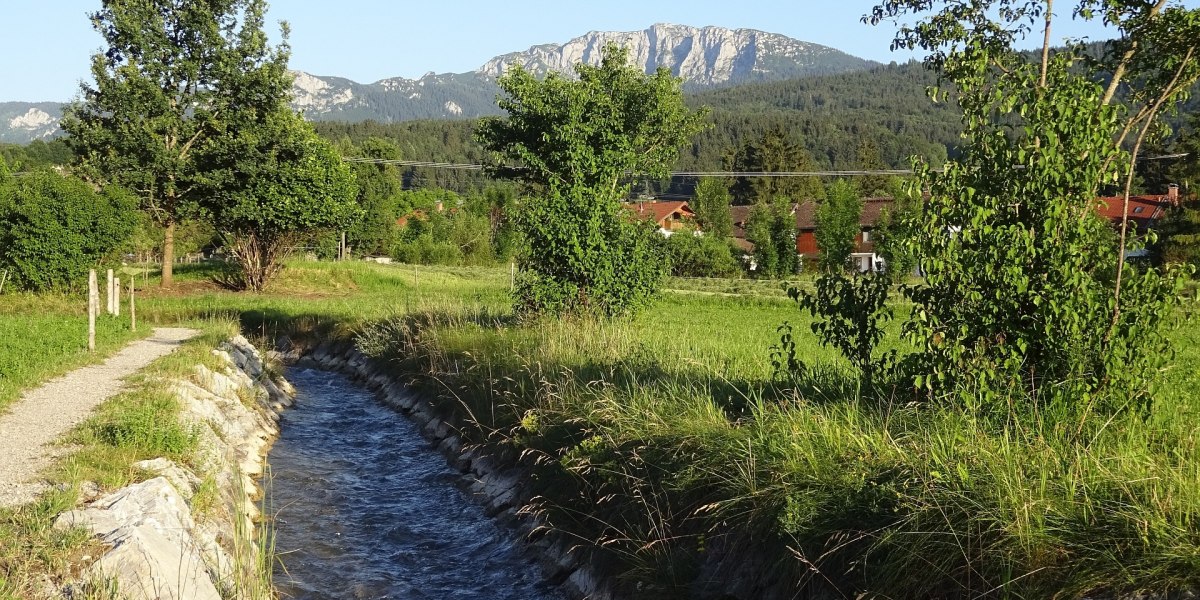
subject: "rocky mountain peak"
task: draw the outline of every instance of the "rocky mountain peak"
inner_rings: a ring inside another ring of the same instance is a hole
[[[753,29],[730,29],[716,26],[696,27],[659,22],[642,31],[620,32],[593,31],[560,45],[548,44],[534,46],[525,51],[506,54],[492,59],[479,68],[477,72],[494,79],[515,64],[539,75],[551,71],[570,73],[576,63],[599,64],[603,46],[612,43],[629,49],[631,62],[649,72],[664,66],[691,88],[704,87],[739,82],[838,72],[867,68],[873,64],[827,47]]]

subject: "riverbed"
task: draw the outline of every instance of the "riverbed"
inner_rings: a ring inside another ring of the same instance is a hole
[[[461,474],[452,469],[406,417],[380,404],[373,393],[335,372],[294,368],[286,374],[297,390],[296,403],[280,420],[280,436],[269,455],[268,511],[274,514],[275,547],[279,559],[274,582],[283,598],[362,598],[561,600],[559,592],[544,580],[532,558],[522,551],[514,532],[493,522],[465,491]]]

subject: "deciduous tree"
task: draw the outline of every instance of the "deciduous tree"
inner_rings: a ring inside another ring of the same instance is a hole
[[[223,137],[208,149],[211,185],[202,205],[212,217],[216,229],[225,236],[227,246],[239,269],[232,282],[236,287],[260,291],[282,267],[281,259],[289,245],[301,234],[349,227],[362,213],[355,200],[357,190],[351,170],[329,143],[314,134],[310,125],[284,104],[253,123],[247,122],[235,133]]]
[[[510,70],[498,81],[505,94],[499,105],[509,116],[482,120],[476,136],[486,148],[517,168],[494,167],[492,173],[516,178],[528,184],[532,194],[521,207],[518,223],[529,248],[517,290],[517,306],[520,311],[591,312],[607,315],[621,315],[644,305],[657,289],[666,266],[652,227],[632,220],[619,205],[629,190],[629,173],[662,178],[682,147],[703,125],[703,113],[689,110],[683,102],[680,81],[663,68],[649,76],[628,64],[627,51],[612,45],[604,49],[600,66],[581,64],[576,67],[577,81],[553,72],[540,80],[519,66]]]
[[[271,91],[262,87],[233,88],[237,83],[262,82],[286,70],[287,46],[266,53],[262,26],[266,5],[264,0],[103,0],[100,10],[90,15],[95,29],[104,38],[106,49],[93,56],[91,71],[95,83],[82,85],[82,99],[67,107],[62,126],[85,174],[97,181],[118,183],[140,195],[142,207],[164,231],[162,285],[171,286],[175,228],[181,219],[191,213],[204,188],[196,154],[215,135],[227,127],[227,108],[238,105],[231,97],[245,101]]]
[[[1169,5],[1166,0],[1083,0],[1065,8],[1049,0],[960,2],[951,0],[887,0],[865,18],[874,22],[916,16],[920,20],[900,27],[893,46],[928,50],[927,63],[954,85],[965,114],[963,155],[939,172],[918,164],[922,186],[929,190],[913,243],[927,278],[910,293],[915,306],[905,331],[918,350],[909,360],[918,384],[938,394],[953,394],[975,407],[1008,413],[1015,398],[1080,411],[1114,411],[1149,403],[1149,385],[1167,353],[1162,328],[1179,280],[1171,272],[1132,268],[1125,262],[1128,226],[1122,224],[1118,245],[1110,244],[1106,224],[1095,214],[1101,186],[1117,184],[1128,195],[1142,142],[1157,131],[1157,120],[1200,76],[1200,11]],[[1056,11],[1084,19],[1101,19],[1120,33],[1101,59],[1090,64],[1080,48],[1052,49]],[[1032,57],[1015,49],[1026,35],[1035,33],[1043,45]],[[1115,107],[1117,89],[1125,89],[1126,109]]]

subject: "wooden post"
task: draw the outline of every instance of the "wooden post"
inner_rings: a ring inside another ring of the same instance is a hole
[[[137,322],[136,318],[135,297],[135,286],[136,276],[131,276],[129,284],[129,310],[131,322],[131,331],[136,331]]]
[[[88,347],[89,351],[95,351],[96,315],[98,311],[99,297],[97,275],[95,269],[89,271],[88,313]]]
[[[114,278],[113,283],[113,306],[114,310],[113,314],[118,317],[120,316],[121,292],[121,282],[120,278]]]
[[[417,264],[415,263],[413,264],[414,274],[414,288],[415,290],[418,286],[418,275]]]
[[[346,232],[342,232],[341,237],[339,253],[339,260],[345,261],[347,257],[346,240]]]
[[[114,286],[113,288],[114,275],[112,269],[108,269],[107,272],[106,301],[106,312],[111,315],[114,314]]]
[[[0,276],[0,293],[4,292],[3,291],[4,285],[7,279],[8,275],[8,269],[5,269],[2,276]]]
[[[515,291],[515,260],[510,263],[510,292]]]

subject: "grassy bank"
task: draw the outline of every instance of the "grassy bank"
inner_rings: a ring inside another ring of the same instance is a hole
[[[1073,426],[1048,422],[996,427],[959,408],[923,406],[862,395],[841,364],[801,333],[799,354],[824,365],[798,390],[771,382],[766,351],[780,322],[790,320],[803,333],[806,320],[788,303],[762,298],[670,294],[633,322],[548,321],[518,328],[491,313],[459,314],[448,311],[402,316],[368,330],[362,345],[476,424],[476,438],[509,447],[533,464],[546,518],[596,549],[593,560],[618,566],[642,592],[681,597],[696,591],[696,577],[713,575],[710,556],[721,556],[767,583],[775,573],[787,581],[772,590],[821,588],[850,597],[1069,597],[1194,589],[1200,584],[1200,473],[1195,329],[1177,331],[1178,365],[1164,374],[1152,415],[1115,417],[1080,440]],[[747,583],[750,595],[766,591]]]
[[[1049,424],[994,428],[962,409],[923,406],[862,393],[832,353],[817,346],[797,308],[772,292],[735,289],[741,282],[708,282],[667,294],[634,320],[606,323],[557,319],[518,325],[509,318],[506,270],[295,262],[276,286],[262,295],[234,294],[211,284],[205,267],[184,271],[175,293],[148,292],[138,312],[150,323],[239,324],[247,333],[275,340],[350,338],[468,422],[467,434],[523,457],[532,467],[548,521],[595,549],[594,560],[624,574],[626,583],[643,595],[682,598],[704,586],[697,576],[751,577],[746,592],[807,586],[851,597],[1067,597],[1176,590],[1200,587],[1200,371],[1200,336],[1193,325],[1176,331],[1177,366],[1164,373],[1154,410],[1146,419],[1121,417],[1105,423],[1082,441]],[[821,366],[800,388],[772,381],[768,350],[784,320],[796,326],[799,355]],[[894,332],[884,345],[900,347]],[[728,572],[714,571],[719,556]]]
[[[87,350],[87,321],[86,300],[82,297],[60,295],[0,294],[0,411],[16,399],[21,391],[79,366],[98,362],[130,341],[150,334],[147,327],[136,333],[130,330],[128,319],[105,315],[97,319],[96,353]]]

